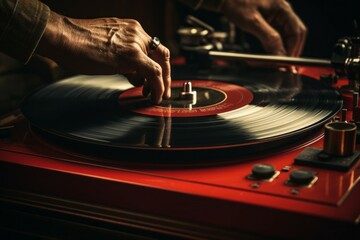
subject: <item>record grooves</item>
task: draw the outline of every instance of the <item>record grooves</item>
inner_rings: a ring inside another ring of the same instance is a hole
[[[34,93],[25,100],[21,110],[35,128],[69,143],[75,143],[89,149],[95,145],[106,151],[126,150],[177,152],[194,152],[205,149],[214,151],[232,148],[244,153],[255,152],[261,149],[269,149],[286,143],[290,143],[317,130],[341,109],[342,102],[339,93],[323,83],[308,77],[281,72],[276,72],[272,74],[259,72],[247,72],[233,77],[209,76],[209,81],[191,76],[194,89],[210,98],[192,106],[178,104],[176,97],[179,87],[186,78],[174,78],[184,80],[173,80],[173,95],[171,100],[164,101],[163,105],[153,107],[148,99],[138,95],[139,89],[131,87],[123,76],[77,76],[49,85]],[[227,109],[218,107],[227,102],[231,106]],[[195,111],[207,113],[198,116]],[[212,109],[206,112],[206,108]]]

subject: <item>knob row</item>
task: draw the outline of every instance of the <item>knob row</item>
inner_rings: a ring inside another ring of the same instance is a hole
[[[290,172],[290,176],[288,182],[288,183],[296,185],[307,185],[311,183],[315,178],[316,176],[316,172],[310,170],[304,169],[297,169]],[[257,164],[253,166],[252,171],[248,178],[258,180],[267,180],[273,178],[276,173],[276,170],[274,166],[270,164]]]

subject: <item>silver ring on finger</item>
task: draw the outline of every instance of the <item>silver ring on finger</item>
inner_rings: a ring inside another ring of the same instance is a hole
[[[153,37],[151,40],[150,44],[149,45],[149,54],[150,54],[158,48],[161,43],[159,38],[157,37]]]

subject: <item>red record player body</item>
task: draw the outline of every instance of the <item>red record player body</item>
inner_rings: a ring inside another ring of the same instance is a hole
[[[156,164],[150,159],[137,161],[136,156],[118,153],[112,159],[111,163],[104,164],[100,158],[81,155],[50,143],[31,129],[28,122],[19,111],[5,116],[0,121],[2,126],[12,126],[8,135],[0,139],[0,173],[1,201],[4,205],[3,216],[10,216],[9,209],[23,213],[36,208],[36,215],[55,216],[69,221],[68,216],[73,217],[73,221],[105,228],[109,226],[115,232],[124,227],[155,238],[167,237],[205,239],[225,239],[282,237],[289,238],[309,239],[323,237],[340,239],[354,239],[358,236],[360,213],[360,162],[358,161],[347,171],[331,170],[294,164],[294,159],[307,147],[323,148],[323,135],[322,130],[314,132],[310,136],[271,150],[243,156],[232,154],[231,149],[224,153],[225,162],[214,161],[208,164]],[[300,169],[310,170],[316,173],[316,182],[306,186],[300,186],[287,184],[292,171]],[[248,178],[256,164],[271,164],[278,174],[272,180],[262,180]],[[309,67],[300,69],[300,73],[317,78],[320,74],[332,72],[327,69]],[[19,223],[19,219],[9,217],[3,221],[2,225],[8,228]],[[169,155],[169,163],[174,155]],[[19,231],[27,231],[26,226]]]

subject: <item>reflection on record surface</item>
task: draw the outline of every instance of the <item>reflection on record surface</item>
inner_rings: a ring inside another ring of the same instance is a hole
[[[22,109],[24,114],[29,120],[32,125],[45,131],[68,140],[122,148],[155,149],[191,149],[220,148],[249,146],[271,141],[282,140],[321,126],[326,121],[330,119],[341,107],[341,99],[337,92],[321,82],[302,76],[293,76],[289,74],[279,72],[270,76],[259,73],[250,73],[230,78],[213,78],[209,80],[191,78],[193,89],[198,93],[196,102],[178,98],[185,80],[173,80],[172,98],[157,106],[152,105],[149,99],[138,94],[142,89],[132,87],[124,76],[76,76],[47,86],[36,92],[25,100]]]

